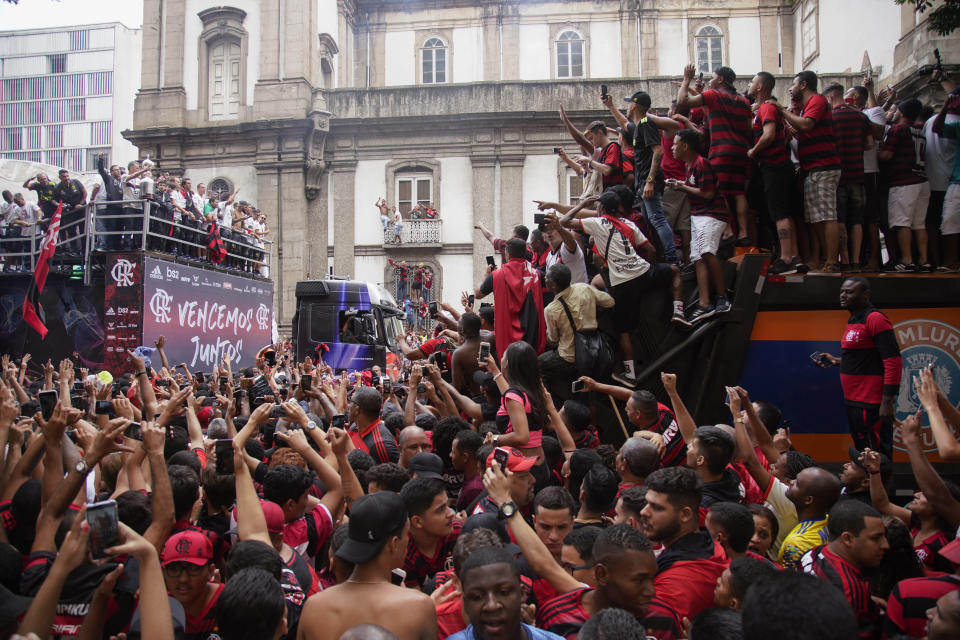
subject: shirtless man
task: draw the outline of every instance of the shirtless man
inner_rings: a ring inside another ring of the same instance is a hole
[[[479,370],[478,358],[481,339],[481,321],[478,315],[468,312],[461,315],[458,324],[458,332],[464,342],[454,351],[452,358],[452,382],[455,388],[461,393],[472,397],[480,394],[479,386],[473,379],[475,372]]]
[[[435,608],[431,599],[420,591],[391,584],[391,568],[402,566],[408,546],[409,525],[404,501],[397,493],[379,492],[359,498],[352,506],[348,538],[336,552],[337,557],[356,566],[353,572],[345,582],[312,596],[303,608],[297,635],[297,640],[336,640],[346,631],[360,624],[375,623],[394,633],[401,640],[436,640],[438,633]]]
[[[386,233],[390,222],[389,208],[385,199],[381,197],[375,204],[379,211],[379,217],[382,223],[384,233]]]

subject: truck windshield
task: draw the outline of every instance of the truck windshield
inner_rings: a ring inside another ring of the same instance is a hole
[[[399,353],[399,345],[398,340],[403,338],[403,325],[400,316],[384,313],[383,320],[387,344],[391,350]]]

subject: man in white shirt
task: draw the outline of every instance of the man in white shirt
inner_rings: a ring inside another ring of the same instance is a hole
[[[544,217],[544,228],[543,237],[550,249],[546,257],[546,270],[557,264],[563,264],[570,268],[572,283],[589,283],[584,255],[580,246],[573,234],[558,223],[558,219],[555,213],[546,213]]]
[[[925,168],[931,191],[931,197],[927,212],[926,224],[928,236],[928,255],[938,271],[947,271],[940,252],[941,236],[940,230],[946,193],[953,168],[956,143],[954,139],[939,136],[933,130],[933,124],[937,117],[936,113],[925,121],[922,131],[926,142],[924,152]],[[960,110],[948,107],[945,119],[945,124],[951,124],[960,120]],[[948,94],[948,101],[955,88],[954,83],[947,78],[941,82]]]
[[[22,194],[18,193],[14,196],[13,204],[8,209],[7,218],[7,237],[20,237],[27,240],[10,245],[12,253],[25,253],[30,251],[30,246],[36,233],[36,224],[42,217],[42,212],[39,206],[34,202],[26,202]],[[26,270],[25,264],[29,259],[19,257],[11,259],[11,271],[17,271]]]

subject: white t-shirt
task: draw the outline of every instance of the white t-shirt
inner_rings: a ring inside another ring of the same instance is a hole
[[[127,201],[140,199],[140,189],[141,178],[130,178],[128,174],[124,174],[120,179],[123,195],[123,200]]]
[[[937,116],[933,116],[924,123],[922,131],[926,141],[924,157],[926,174],[932,191],[946,191],[950,180],[954,162],[954,156],[956,144],[954,139],[942,137],[932,131],[932,126]],[[960,121],[960,115],[947,113],[945,123],[949,124]]]
[[[602,256],[607,253],[610,282],[613,287],[643,275],[650,269],[650,264],[636,253],[628,238],[623,237],[606,218],[599,217],[579,219],[583,231],[592,237],[597,248]],[[635,245],[639,246],[649,241],[633,223],[625,219],[620,220],[633,231]],[[606,251],[608,238],[610,239],[609,252]]]
[[[8,203],[3,200],[0,204],[0,227],[7,227],[8,221],[13,218],[7,218],[12,214],[12,210],[18,205],[12,202]]]
[[[233,206],[225,203],[219,203],[217,210],[217,216],[222,226],[229,228],[232,226],[233,218]]]
[[[204,202],[204,198],[195,192],[191,194],[194,206],[199,215],[203,216]]]
[[[879,173],[878,153],[881,140],[874,139],[874,145],[872,149],[864,150],[864,173]],[[866,108],[861,112],[867,116],[872,124],[881,125],[886,125],[886,115],[881,106]]]
[[[567,248],[565,243],[561,243],[559,250],[555,254],[552,250],[548,252],[546,259],[546,266],[547,270],[555,264],[563,264],[570,268],[571,272],[571,283],[589,283],[583,252],[579,244],[575,242],[577,244],[575,253],[571,253]]]
[[[799,522],[795,505],[786,495],[787,485],[771,475],[771,484],[765,496],[765,506],[771,509],[778,519],[779,529],[778,535],[771,547],[772,554],[776,556],[784,539]]]

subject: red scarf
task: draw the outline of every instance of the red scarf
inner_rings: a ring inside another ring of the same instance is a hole
[[[624,219],[613,216],[604,213],[601,217],[605,219],[630,242],[636,252],[637,249],[634,230],[628,225]],[[607,239],[595,239],[593,250],[599,256],[604,257],[607,244]]]
[[[537,353],[542,353],[546,345],[545,323],[543,315],[543,303],[539,272],[524,258],[515,258],[507,261],[498,269],[493,272],[493,282],[496,344],[499,358],[507,347],[514,342],[524,340],[536,349]]]

